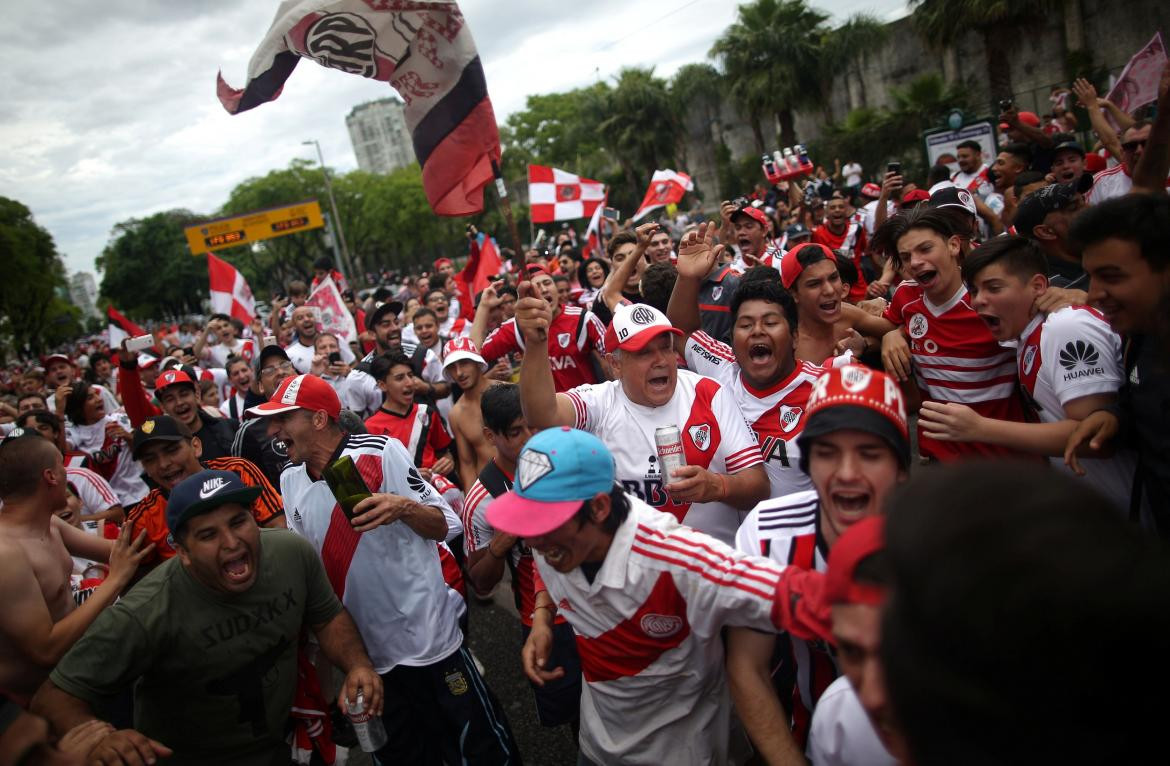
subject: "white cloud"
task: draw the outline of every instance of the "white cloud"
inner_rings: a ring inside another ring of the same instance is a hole
[[[247,63],[272,20],[274,5],[239,0],[163,3],[140,0],[96,4],[71,0],[60,4],[18,3],[6,9],[5,76],[0,83],[0,140],[9,150],[0,172],[0,195],[21,200],[53,235],[71,270],[91,270],[115,223],[174,207],[212,213],[240,181],[286,166],[293,157],[316,158],[302,140],[319,139],[327,162],[342,172],[357,166],[343,120],[354,105],[390,94],[389,86],[301,62],[278,100],[234,117],[223,111],[214,95],[217,70],[235,87],[243,86]],[[726,0],[679,0],[669,4],[647,0],[597,0],[588,4],[529,0],[465,0],[461,4],[478,44],[498,120],[523,107],[527,95],[571,89],[615,74],[624,66],[656,66],[657,75],[668,76],[684,63],[705,60],[712,42],[735,17],[735,4]],[[902,7],[901,0],[845,1],[833,5],[837,18],[866,9],[883,16]]]

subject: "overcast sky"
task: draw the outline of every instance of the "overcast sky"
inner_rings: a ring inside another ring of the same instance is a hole
[[[357,166],[344,121],[354,105],[392,94],[391,86],[303,62],[289,79],[279,99],[238,116],[227,115],[214,95],[217,69],[235,88],[244,86],[247,63],[271,23],[277,2],[220,0],[22,3],[8,3],[0,100],[0,142],[8,148],[0,168],[0,194],[24,202],[53,237],[70,271],[91,271],[116,222],[176,207],[206,214],[217,210],[237,183],[287,166],[293,158],[315,159],[313,148],[300,142],[317,138],[330,166],[344,172]],[[499,122],[523,107],[527,95],[565,90],[615,75],[623,66],[652,66],[665,78],[686,63],[705,60],[713,40],[735,19],[734,0],[620,0],[463,0],[461,4],[484,62],[489,90]],[[840,20],[862,10],[890,19],[903,13],[904,0],[812,0]]]

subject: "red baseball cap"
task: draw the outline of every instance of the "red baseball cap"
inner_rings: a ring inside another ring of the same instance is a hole
[[[872,182],[868,182],[861,187],[860,194],[865,197],[873,199],[878,199],[881,194],[881,187],[877,184]]]
[[[886,588],[877,585],[857,582],[855,578],[856,567],[863,560],[875,553],[884,549],[884,516],[878,515],[865,518],[849,526],[831,548],[828,561],[824,592],[825,599],[830,605],[843,604],[861,604],[879,606],[886,600]]]
[[[1036,113],[1029,111],[1019,111],[1018,116],[1019,122],[1030,127],[1040,127],[1040,119]],[[1004,132],[1012,127],[1008,123],[1004,122],[999,124],[999,129]]]
[[[435,260],[433,264],[433,267],[436,271],[443,266],[448,265],[453,266],[453,262],[450,258],[442,257]]]
[[[910,450],[905,401],[898,383],[880,371],[859,365],[850,364],[828,370],[814,382],[806,407],[806,421],[798,440],[801,469],[807,473],[808,459],[813,439],[841,430],[855,430],[869,432],[879,437],[889,445],[904,468],[909,464]]]
[[[188,385],[195,389],[195,384],[188,374],[181,370],[173,369],[169,369],[160,374],[157,379],[155,388],[156,392],[160,392],[167,387],[172,385],[183,384]]]
[[[789,250],[782,255],[780,263],[781,283],[786,288],[791,288],[795,283],[805,268],[799,261],[798,256],[801,252],[819,253],[836,264],[836,253],[823,244],[811,242],[804,242]]]
[[[762,226],[766,228],[769,226],[769,220],[765,212],[760,208],[749,205],[739,209],[730,216],[731,220],[734,221],[735,217],[742,214],[747,216],[759,223]]]
[[[654,307],[644,304],[626,304],[618,307],[606,332],[605,341],[605,348],[608,353],[618,348],[625,351],[637,351],[641,349],[654,338],[663,333],[671,333],[682,336],[682,332],[673,326],[665,315]]]
[[[340,416],[341,405],[337,394],[329,383],[314,375],[304,374],[284,379],[269,401],[248,409],[248,413],[259,417],[269,416],[298,409],[313,411],[323,410],[331,419],[336,419]]]
[[[42,359],[42,366],[47,369],[50,364],[57,361],[63,361],[71,365],[76,364],[67,355],[61,354],[52,354]]]
[[[913,203],[927,201],[930,199],[930,195],[926,190],[918,189],[914,189],[902,195],[902,203]]]
[[[1104,157],[1094,152],[1090,152],[1085,155],[1084,160],[1085,171],[1089,173],[1096,173],[1107,168],[1107,162]]]

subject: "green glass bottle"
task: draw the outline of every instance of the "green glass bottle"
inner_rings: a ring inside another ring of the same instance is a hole
[[[360,501],[372,495],[362,476],[357,469],[353,459],[349,456],[344,456],[326,467],[323,472],[323,476],[336,500],[347,517],[351,519],[355,516],[353,509]]]

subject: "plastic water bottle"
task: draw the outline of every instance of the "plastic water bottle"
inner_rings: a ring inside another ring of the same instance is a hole
[[[347,715],[352,725],[362,751],[371,753],[380,750],[387,742],[388,738],[381,718],[372,711],[364,709],[363,695],[359,692],[355,701],[347,701]]]
[[[785,164],[789,172],[800,171],[800,166],[799,162],[795,156],[792,148],[788,147],[783,150],[783,155]]]

